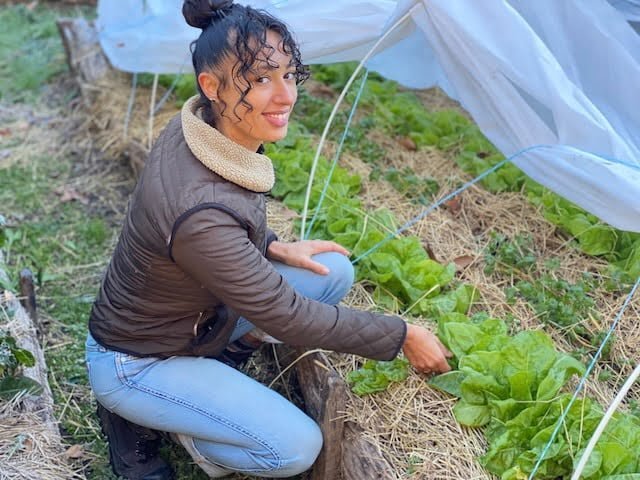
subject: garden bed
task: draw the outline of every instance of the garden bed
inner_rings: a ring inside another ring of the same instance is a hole
[[[475,185],[413,225],[405,234],[417,237],[431,257],[441,264],[456,264],[456,280],[476,287],[480,294],[469,312],[485,311],[492,317],[507,319],[509,331],[543,330],[552,337],[558,349],[587,362],[625,300],[625,291],[606,289],[607,261],[581,253],[572,237],[544,218],[541,208],[531,203],[522,192],[491,193],[480,185]],[[391,466],[396,478],[463,479],[493,478],[476,460],[488,448],[481,430],[461,427],[452,413],[456,399],[429,386],[424,376],[410,372],[407,381],[393,385],[385,392],[363,397],[350,394],[344,414],[339,418],[358,426],[359,435],[376,448]],[[440,198],[471,177],[459,168],[452,153],[436,147],[415,147],[402,136],[392,136],[373,125],[358,124],[365,116],[358,114],[355,123],[356,135],[379,147],[379,157],[374,163],[354,146],[342,154],[339,165],[362,179],[359,196],[362,215],[366,216],[383,206],[393,214],[396,227],[416,217],[428,203],[418,201],[410,195],[426,178],[438,184],[430,200]],[[639,312],[637,299],[622,318],[611,350],[606,359],[597,364],[587,384],[586,394],[603,405],[608,404],[639,358],[640,328],[634,320]],[[574,312],[581,334],[567,335],[572,326],[554,324],[544,320],[532,297],[528,299],[517,289],[525,280],[540,288],[549,288],[555,282],[563,282],[559,288],[571,288],[586,280],[585,287],[568,300],[568,310],[586,296],[591,302],[586,309]],[[124,119],[130,92],[130,77],[117,74],[108,79],[109,108],[94,111],[94,118],[106,125],[119,125]],[[138,87],[129,125],[129,139],[143,145],[148,136],[148,109],[150,89]],[[270,224],[285,239],[297,239],[299,214],[273,198],[269,203]],[[402,313],[408,305],[394,309],[375,300],[371,281],[364,278],[355,287],[345,303],[358,308],[377,309]],[[361,360],[353,356],[332,354],[328,358],[344,379],[361,365]],[[130,151],[117,140],[119,128],[97,131],[110,155],[119,156]],[[419,92],[418,96],[425,104],[462,112],[438,90]],[[154,120],[154,137],[177,109],[169,101]],[[306,92],[317,92],[318,98],[327,101],[330,90],[311,81]],[[410,321],[437,328],[432,319],[409,312]],[[640,398],[636,387],[626,401],[626,410],[633,409]],[[398,177],[407,178],[411,175],[417,177],[408,190],[398,183]],[[331,159],[338,145],[335,139],[327,145],[324,154]],[[527,267],[508,264],[522,256],[529,256]],[[321,190],[323,179],[319,177],[317,190]],[[303,110],[309,106],[308,98],[302,106]],[[568,386],[575,386],[575,376]],[[98,107],[105,102],[92,103]]]

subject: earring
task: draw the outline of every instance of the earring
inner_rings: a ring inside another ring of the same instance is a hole
[[[216,101],[216,99],[214,98],[209,98],[209,100],[211,103],[215,103]]]

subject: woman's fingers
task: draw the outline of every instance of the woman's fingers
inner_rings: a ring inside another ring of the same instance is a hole
[[[323,253],[332,251],[335,252],[340,253],[346,256],[350,256],[350,252],[342,246],[332,241],[318,240],[309,241],[313,251],[311,254]]]
[[[453,357],[453,353],[448,350],[438,339],[438,345],[443,354],[446,358],[451,358]]]
[[[405,355],[414,368],[420,372],[433,372],[442,373],[452,370],[447,361],[447,350],[433,334],[424,328],[416,325],[407,325],[407,335],[403,348]]]
[[[444,353],[437,361],[436,369],[435,370],[441,373],[443,373],[451,370],[451,368],[447,361],[445,355],[444,357]]]
[[[300,262],[299,267],[304,268],[318,274],[323,275],[328,275],[329,271],[328,267],[320,263],[314,261],[309,257],[303,257]]]

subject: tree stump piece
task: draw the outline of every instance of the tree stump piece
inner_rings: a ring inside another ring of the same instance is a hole
[[[23,369],[24,376],[36,381],[42,386],[42,391],[36,395],[26,395],[21,401],[24,411],[36,413],[41,418],[54,439],[59,442],[60,436],[58,425],[53,412],[54,399],[47,379],[47,368],[43,352],[40,346],[35,325],[16,297],[10,291],[5,291],[0,298],[12,315],[7,325],[3,326],[15,339],[18,346],[31,352],[35,358],[35,363],[33,367]],[[8,278],[3,269],[3,256],[0,250],[0,278]]]
[[[367,440],[362,434],[362,430],[355,424],[351,422],[347,422],[345,426],[342,450],[342,470],[343,480],[378,480],[395,479],[396,475],[393,469],[384,458],[379,448]]]
[[[66,53],[68,65],[76,77],[81,87],[93,84],[107,73],[111,67],[99,44],[98,34],[94,26],[93,22],[89,22],[83,18],[65,18],[57,21],[57,25],[61,36]]]

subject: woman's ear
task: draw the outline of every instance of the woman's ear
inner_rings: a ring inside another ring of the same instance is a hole
[[[217,101],[218,89],[220,84],[219,80],[216,76],[211,73],[207,72],[201,72],[198,76],[198,82],[203,92],[208,99],[213,102]]]

